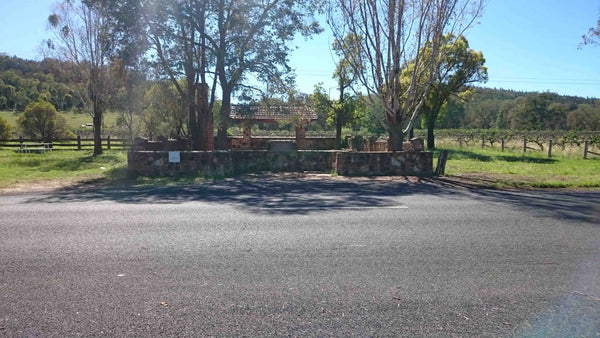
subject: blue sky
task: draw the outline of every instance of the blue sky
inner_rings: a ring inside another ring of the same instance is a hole
[[[471,48],[482,51],[486,59],[490,80],[482,86],[527,91],[550,91],[562,94],[589,97],[600,97],[600,47],[588,46],[578,49],[581,36],[600,19],[600,0],[489,0],[479,24],[474,26],[467,35]],[[0,0],[0,52],[25,58],[37,59],[41,57],[37,50],[43,40],[49,37],[46,27],[46,21],[54,0]],[[336,65],[330,51],[332,37],[326,32],[307,41],[301,38],[294,42],[299,47],[290,58],[290,63],[296,70],[298,87],[301,92],[312,92],[314,85],[321,82],[327,91],[335,92],[335,81],[330,78]]]

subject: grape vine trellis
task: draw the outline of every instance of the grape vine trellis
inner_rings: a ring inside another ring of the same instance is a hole
[[[600,131],[593,132],[573,131],[524,131],[493,129],[447,129],[436,131],[436,138],[450,140],[455,142],[461,146],[479,145],[493,147],[500,145],[504,150],[504,145],[511,141],[522,142],[524,151],[529,150],[537,150],[544,151],[550,146],[557,146],[564,150],[568,147],[580,147],[586,145],[590,147],[600,148]],[[537,148],[527,147],[534,144],[537,145]],[[425,137],[417,132],[415,136]]]

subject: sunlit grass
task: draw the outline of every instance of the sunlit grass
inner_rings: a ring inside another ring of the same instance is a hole
[[[549,159],[547,153],[539,151],[529,151],[525,153],[515,149],[507,149],[503,152],[499,149],[482,149],[476,146],[462,147],[445,145],[436,151],[436,155],[443,149],[449,150],[449,156],[446,168],[446,175],[461,177],[481,182],[494,187],[523,187],[540,188],[544,187],[563,188],[579,188],[600,187],[600,157],[585,159],[581,157],[555,155]]]
[[[91,151],[55,151],[40,154],[36,153],[22,154],[12,150],[0,150],[0,190],[24,183],[37,183],[47,181],[60,181],[68,184],[85,180],[101,178],[114,179],[125,177],[125,171],[127,163],[127,155],[126,151],[106,150],[103,155],[93,156]]]
[[[487,186],[501,188],[513,187],[524,188],[600,188],[600,156],[586,160],[580,157],[557,155],[549,159],[546,152],[532,151],[525,153],[516,149],[508,149],[503,152],[499,149],[481,148],[477,146],[462,147],[442,143],[434,155],[435,159],[441,149],[448,149],[450,153],[446,168],[446,176],[459,178]],[[136,185],[186,185],[222,178],[208,177],[193,174],[154,178],[139,177],[135,179],[126,180],[127,152],[120,150],[106,150],[103,155],[93,156],[91,151],[55,151],[42,154],[21,154],[13,150],[0,150],[0,191],[17,186],[25,186],[57,181],[63,184],[70,184],[94,180],[106,183]]]
[[[86,125],[88,123],[93,123],[92,118],[89,114],[85,113],[59,112],[60,115],[64,117],[67,122],[67,124],[71,130],[77,130],[83,128],[82,125]],[[18,125],[17,121],[22,112],[18,112],[14,113],[11,111],[0,111],[0,117],[6,120],[11,126],[13,133],[17,132]],[[117,114],[112,112],[106,112],[103,116],[103,124],[106,126],[111,126],[115,124],[117,118]],[[91,127],[87,127],[91,133],[92,130]]]

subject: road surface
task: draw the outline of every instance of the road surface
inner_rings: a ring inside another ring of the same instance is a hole
[[[433,182],[413,183],[371,180],[248,178],[182,187],[113,187],[97,189],[73,188],[60,191],[0,196],[0,336],[416,336],[598,336],[600,328],[600,192],[475,190]]]

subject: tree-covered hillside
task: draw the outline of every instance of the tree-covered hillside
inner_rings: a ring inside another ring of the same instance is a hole
[[[42,99],[51,103],[58,109],[62,111],[71,109],[81,104],[76,90],[68,86],[63,73],[58,70],[68,68],[68,65],[59,63],[55,60],[47,59],[40,61],[25,60],[17,57],[10,57],[6,55],[0,54],[0,110],[6,110],[23,111],[28,103]]]
[[[548,92],[541,93],[531,92],[521,92],[503,89],[473,88],[471,93],[466,96],[466,100],[459,98],[451,98],[444,108],[443,113],[438,122],[438,127],[443,129],[454,128],[472,128],[483,129],[492,128],[526,130],[600,130],[600,100],[593,98],[586,98],[571,96],[564,96]]]

